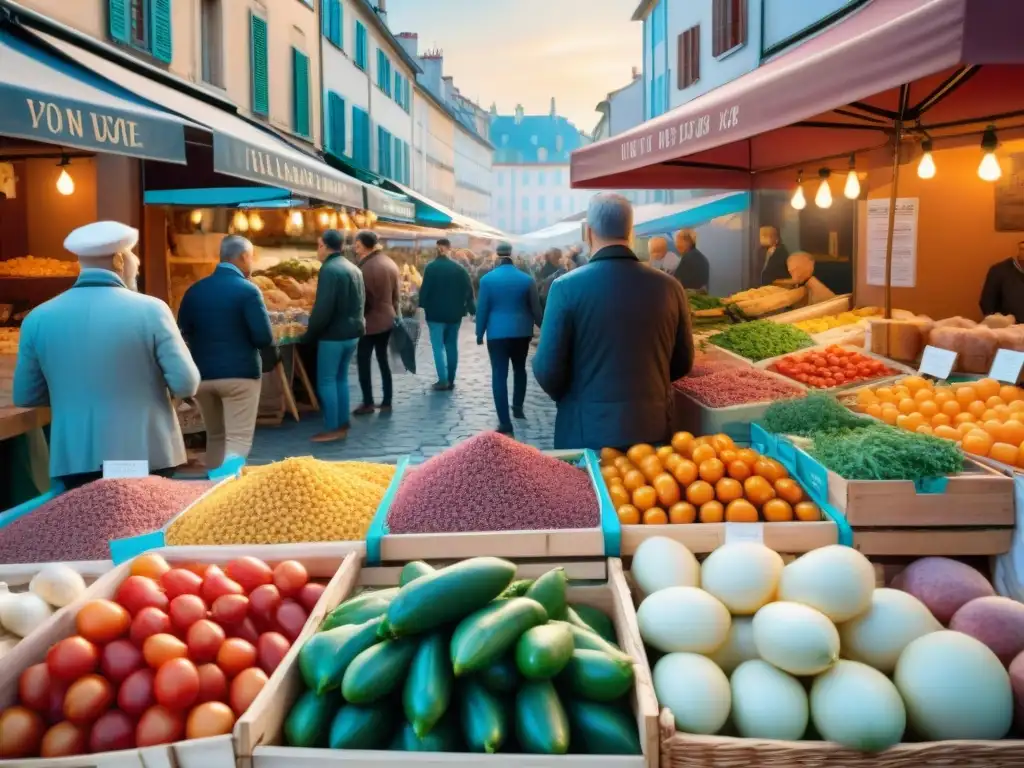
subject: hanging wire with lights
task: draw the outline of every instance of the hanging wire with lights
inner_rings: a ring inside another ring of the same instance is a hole
[[[824,209],[830,208],[833,201],[831,190],[828,181],[831,174],[830,170],[826,168],[821,168],[818,173],[820,183],[815,196],[815,203],[817,207]]]
[[[850,200],[855,200],[859,198],[861,191],[860,183],[855,166],[855,154],[851,154],[849,164],[849,169],[844,188],[844,197]]]
[[[927,180],[934,178],[936,171],[936,165],[933,156],[933,146],[931,138],[925,138],[921,143],[921,148],[923,153],[917,167],[917,174],[919,178]]]
[[[807,202],[804,194],[802,178],[802,171],[799,171],[797,179],[797,187],[791,199],[791,206],[796,210],[802,210],[806,208]]]
[[[1001,178],[1002,173],[1000,165],[995,153],[998,143],[995,126],[990,124],[984,131],[981,142],[981,148],[984,154],[978,168],[977,174],[983,181],[994,182]]]

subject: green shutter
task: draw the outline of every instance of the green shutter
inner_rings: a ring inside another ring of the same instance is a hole
[[[335,45],[340,49],[344,49],[343,40],[343,7],[340,0],[333,0],[333,14],[330,36]]]
[[[320,0],[320,9],[321,35],[330,39],[331,35],[331,24],[333,17],[333,0]]]
[[[338,93],[328,92],[328,133],[327,144],[329,151],[337,157],[343,157],[346,153],[346,127],[345,102]]]
[[[267,116],[269,111],[268,57],[267,50],[267,23],[264,19],[250,11],[251,41],[251,82],[252,112],[258,115]]]
[[[109,32],[112,39],[117,42],[127,44],[131,42],[131,24],[129,12],[129,4],[130,0],[109,0]]]
[[[406,143],[404,150],[404,169],[405,184],[411,185],[411,162],[410,145]]]
[[[366,70],[368,65],[367,60],[368,55],[367,46],[367,34],[365,26],[360,22],[356,20],[356,65],[361,69]]]
[[[171,8],[171,0],[150,0],[151,28],[152,41],[151,52],[156,59],[164,63],[170,63],[173,55]]]
[[[304,53],[293,47],[293,130],[298,134],[304,137],[310,137],[309,71],[309,59]]]

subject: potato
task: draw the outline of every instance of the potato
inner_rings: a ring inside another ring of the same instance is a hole
[[[918,598],[943,625],[947,625],[954,615],[963,605],[977,598],[994,596],[995,592],[991,584],[976,570],[967,565],[948,558],[938,557],[927,557],[914,562],[898,575],[892,584],[893,588],[900,589]]]
[[[1008,598],[996,596],[978,598],[971,601],[959,609],[950,621],[949,628],[973,637],[988,646],[1007,667],[1024,649],[1024,605]]]

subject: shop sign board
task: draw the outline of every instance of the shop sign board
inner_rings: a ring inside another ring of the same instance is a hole
[[[413,202],[398,198],[374,187],[366,187],[366,200],[365,207],[380,217],[392,220],[411,222],[415,221],[416,210]]]

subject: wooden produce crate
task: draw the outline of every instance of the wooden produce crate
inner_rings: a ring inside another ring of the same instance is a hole
[[[707,554],[726,544],[741,541],[757,541],[780,553],[798,554],[839,543],[839,529],[835,520],[831,519],[828,512],[823,508],[823,520],[819,522],[808,522],[704,523],[653,525],[622,525],[622,557],[632,556],[643,541],[655,537],[667,537],[680,542],[695,554]]]
[[[186,740],[167,745],[55,759],[0,760],[1,768],[234,768],[236,755],[247,742],[243,721],[238,719],[231,734],[203,739]],[[56,614],[5,657],[0,672],[0,710],[16,702],[19,675],[29,666],[43,661],[49,648],[60,640],[75,634],[75,623],[78,611],[90,600],[113,597],[121,583],[130,575],[130,563],[124,563],[97,580],[82,597]],[[306,560],[299,556],[299,561],[306,565],[312,578],[330,578],[323,594],[311,613],[300,635],[251,706],[251,711],[265,708],[274,698],[289,667],[293,666],[302,642],[317,629],[330,607],[334,607],[347,594],[345,561]],[[213,564],[225,564],[238,557],[252,553],[247,547],[221,547],[203,562]],[[161,554],[171,563],[195,562],[195,552],[183,547],[178,550],[160,550]],[[356,555],[350,554],[350,569],[356,567]]]
[[[284,720],[303,688],[300,672],[290,653],[280,667],[286,669],[284,676],[267,686],[238,724],[253,748],[251,752],[239,752],[238,768],[328,768],[334,766],[364,765],[379,768],[404,768],[409,764],[439,766],[492,766],[499,768],[654,768],[659,765],[658,711],[649,665],[636,621],[636,615],[620,559],[588,562],[588,569],[598,567],[606,570],[606,579],[599,583],[569,584],[569,601],[588,604],[601,609],[613,617],[620,647],[633,657],[636,682],[632,697],[643,754],[635,756],[588,756],[578,755],[550,756],[506,753],[492,754],[402,752],[295,748],[281,745]],[[358,586],[394,586],[401,568],[361,568],[357,559],[349,558],[336,578],[341,590],[331,591],[332,607],[347,599]],[[581,563],[564,564],[571,579],[577,579]],[[517,577],[537,575],[537,566],[520,567]],[[547,570],[561,564],[549,561],[541,570]]]

